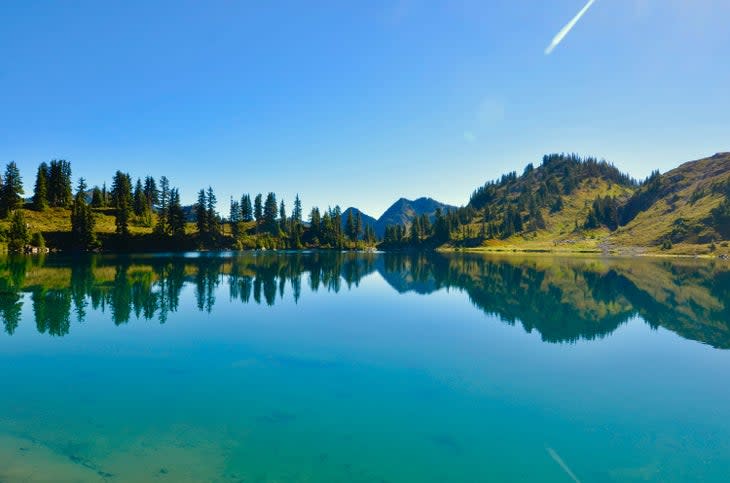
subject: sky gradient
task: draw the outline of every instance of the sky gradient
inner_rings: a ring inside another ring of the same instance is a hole
[[[227,214],[229,196],[274,191],[289,203],[299,192],[305,206],[356,206],[376,218],[397,198],[427,196],[456,205],[467,203],[470,192],[487,180],[540,160],[543,153],[567,151],[603,157],[638,178],[654,169],[667,170],[682,162],[730,150],[730,2],[719,0],[598,0],[549,57],[543,52],[558,31],[584,6],[585,0],[517,0],[434,2],[404,1],[332,2],[3,2],[0,6],[0,163],[17,161],[29,194],[38,163],[61,157],[72,162],[74,179],[83,175],[90,184],[109,183],[116,168],[135,176],[168,176],[189,204],[198,189],[211,184],[217,192],[221,214]]]

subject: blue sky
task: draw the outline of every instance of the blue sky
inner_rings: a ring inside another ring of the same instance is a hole
[[[109,181],[116,168],[131,172],[132,176],[167,175],[181,190],[184,202],[192,202],[199,187],[213,185],[225,214],[230,195],[274,191],[290,203],[298,191],[306,205],[355,205],[377,218],[396,198],[428,196],[453,204],[465,204],[471,191],[485,181],[539,160],[543,153],[568,151],[604,157],[639,178],[656,168],[664,171],[682,162],[730,149],[730,2],[719,0],[598,0],[551,56],[543,51],[560,28],[585,4],[584,0],[516,0],[435,2],[396,0],[357,2],[133,2],[1,2],[0,11],[0,162],[17,161],[29,192],[38,163],[59,157],[71,160],[75,177],[84,176],[91,185]]]

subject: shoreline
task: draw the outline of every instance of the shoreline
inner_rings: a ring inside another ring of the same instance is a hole
[[[90,252],[69,251],[52,249],[46,252],[28,253],[21,253],[13,254],[3,249],[0,254],[5,256],[14,255],[24,256],[55,255],[69,256],[108,255],[114,256],[123,255],[168,255],[172,256],[188,253],[208,254],[225,253],[311,253],[315,252],[334,253],[369,253],[376,254],[399,253],[415,253],[420,252],[427,253],[458,254],[462,253],[502,256],[556,256],[570,258],[634,258],[667,259],[696,259],[730,261],[730,254],[726,253],[663,253],[640,251],[645,249],[637,247],[631,249],[606,251],[585,249],[581,250],[559,250],[519,248],[478,248],[442,247],[422,250],[415,248],[389,249],[343,249],[314,247],[297,249],[220,249],[174,250],[137,250],[127,251],[105,250]]]
[[[633,249],[604,251],[587,249],[583,250],[559,250],[519,248],[505,248],[501,249],[483,248],[459,248],[448,247],[444,248],[440,248],[434,251],[446,253],[464,253],[498,255],[545,255],[575,257],[625,258],[674,258],[697,259],[714,259],[726,261],[730,260],[730,253],[659,253],[652,251],[639,251],[644,249]]]

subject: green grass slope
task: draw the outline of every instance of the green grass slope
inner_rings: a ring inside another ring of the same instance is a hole
[[[730,153],[719,153],[711,157],[685,163],[676,168],[656,177],[643,185],[626,204],[624,208],[624,225],[611,235],[610,242],[619,246],[641,246],[654,250],[659,249],[665,240],[670,240],[672,248],[665,251],[677,253],[697,251],[703,252],[710,248],[714,242],[727,241],[729,226],[714,217],[712,212],[728,199],[730,183]]]

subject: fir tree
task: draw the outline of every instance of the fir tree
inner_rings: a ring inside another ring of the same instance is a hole
[[[241,219],[241,212],[240,203],[232,198],[230,199],[229,218],[229,222],[231,229],[232,235],[238,238]]]
[[[584,226],[587,229],[593,229],[598,227],[599,226],[599,222],[593,210],[592,210],[588,213]]]
[[[129,221],[132,211],[132,196],[131,177],[127,174],[117,171],[114,177],[111,191],[112,203],[115,210],[115,220],[116,232],[118,235],[129,236]]]
[[[86,251],[92,250],[98,247],[98,242],[95,233],[95,219],[91,207],[87,204],[85,191],[87,187],[84,179],[80,178],[76,194],[73,201],[71,211],[71,230],[73,242],[77,250]]]
[[[409,232],[409,236],[411,243],[416,244],[420,243],[421,234],[420,225],[420,218],[415,217],[411,223]]]
[[[321,236],[321,215],[320,211],[318,207],[313,207],[310,213],[309,219],[310,221],[310,232],[312,239],[312,244],[318,244]]]
[[[297,224],[301,224],[302,220],[302,206],[300,198],[297,193],[295,197],[294,206],[292,212],[292,218],[293,222]]]
[[[428,237],[432,235],[432,229],[431,222],[429,216],[424,213],[424,214],[421,215],[421,227],[424,237]]]
[[[273,235],[277,235],[279,231],[276,220],[278,208],[275,194],[273,192],[269,192],[264,203],[262,219],[263,229]]]
[[[102,190],[98,186],[94,186],[92,190],[92,197],[91,206],[94,208],[102,208],[104,205],[104,200]]]
[[[353,215],[353,210],[349,210],[346,220],[345,231],[350,240],[354,242],[357,240],[357,235],[355,221]]]
[[[9,162],[6,167],[3,185],[0,189],[0,218],[6,218],[10,212],[23,206],[23,199],[21,195],[24,193],[20,173],[15,162]]]
[[[207,216],[207,199],[205,190],[201,189],[198,193],[198,198],[197,202],[195,206],[196,224],[198,232],[202,235],[209,233],[209,226]]]
[[[147,200],[143,190],[143,186],[140,178],[138,178],[135,187],[133,195],[133,210],[135,215],[139,217],[143,215],[146,210],[147,206]]]
[[[449,222],[446,217],[443,213],[440,207],[437,208],[435,213],[434,232],[434,237],[438,243],[443,243],[451,239],[451,232]]]
[[[169,202],[167,218],[169,226],[169,230],[172,235],[176,237],[181,237],[185,235],[185,216],[181,204],[179,192],[176,188],[169,191]]]
[[[287,218],[284,200],[281,200],[279,207],[279,226],[281,231],[285,233],[289,232],[287,224]]]
[[[7,237],[8,239],[8,251],[15,253],[23,252],[30,239],[30,235],[23,211],[18,209],[14,211],[11,218],[11,222]]]
[[[217,200],[212,187],[209,186],[207,191],[206,208],[206,213],[208,228],[209,233],[216,235],[220,233],[220,225],[216,209]]]
[[[291,220],[291,227],[293,242],[295,247],[297,248],[301,247],[301,238],[303,234],[302,214],[302,206],[301,201],[298,194],[295,197]]]
[[[155,179],[151,176],[146,176],[145,178],[143,191],[147,201],[147,204],[150,208],[158,206],[160,202],[159,193]]]
[[[52,160],[49,165],[48,172],[47,189],[49,205],[55,207],[67,207],[71,204],[72,200],[71,173],[71,166],[69,162],[64,160]]]
[[[34,190],[33,201],[33,208],[37,211],[44,211],[48,206],[48,165],[44,162],[38,167]]]
[[[247,222],[253,221],[254,217],[253,216],[253,210],[250,195],[244,194],[241,200],[241,217],[242,221]]]
[[[110,202],[110,195],[107,189],[106,184],[104,181],[102,188],[102,195],[103,205],[101,206],[105,207],[109,206]]]
[[[259,192],[256,196],[254,200],[254,207],[253,214],[256,224],[257,229],[259,228],[263,218],[263,207],[262,196]]]
[[[155,232],[159,234],[169,234],[171,225],[169,218],[169,210],[171,199],[171,195],[168,177],[162,176],[160,179],[160,189],[157,195],[157,207],[158,205],[157,222],[155,228]]]
[[[354,241],[358,240],[363,231],[363,221],[361,212],[358,211],[357,215],[355,219],[355,234]]]

